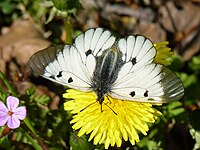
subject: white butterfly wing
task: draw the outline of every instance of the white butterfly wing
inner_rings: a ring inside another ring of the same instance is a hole
[[[92,81],[93,73],[95,69],[96,61],[95,57],[100,55],[104,50],[112,46],[115,41],[115,37],[108,31],[101,28],[91,29],[80,35],[75,39],[75,44],[71,46],[67,45],[63,46],[59,45],[60,46],[52,46],[43,50],[38,52],[31,57],[29,61],[29,64],[33,71],[39,75],[43,76],[43,77],[63,85],[73,88],[85,91],[88,90],[92,90],[91,85]]]
[[[38,52],[31,57],[29,61],[29,64],[33,71],[39,75],[43,76],[43,77],[58,83],[72,88],[76,88],[82,90],[90,90],[91,84],[91,76],[88,70],[87,71],[87,67],[90,67],[93,71],[95,66],[90,64],[95,64],[95,60],[94,57],[89,56],[86,58],[84,63],[78,50],[73,46],[66,45],[64,46],[58,45],[60,46],[52,46]]]
[[[156,54],[156,51],[151,41],[143,36],[128,36],[127,39],[123,38],[118,41],[118,46],[123,55],[122,58],[125,63],[122,67],[118,75],[118,77],[111,89],[110,95],[113,97],[126,100],[130,100],[144,102],[159,103],[173,101],[180,99],[183,96],[184,90],[183,86],[180,80],[176,75],[176,74],[171,71],[163,66],[159,64],[154,64],[153,61]]]

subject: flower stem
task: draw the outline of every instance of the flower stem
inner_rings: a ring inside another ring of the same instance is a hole
[[[72,35],[73,29],[71,21],[69,18],[65,18],[64,21],[64,27],[66,34],[66,39],[65,40],[66,44],[72,44],[73,39],[72,41]]]
[[[18,97],[18,94],[17,93],[11,85],[4,74],[0,71],[0,77],[3,81],[4,83],[12,94],[13,96]]]
[[[38,142],[36,138],[35,140],[35,137],[33,137],[26,132],[22,131],[24,130],[21,128],[18,129],[23,133],[24,133],[25,137],[26,136],[30,143],[32,143],[32,147],[33,146],[35,150],[43,150],[41,146]]]
[[[0,92],[7,96],[8,95],[6,91],[4,90],[2,86],[0,86]]]
[[[24,120],[24,122],[31,132],[36,136],[37,135],[35,130],[31,123],[30,122],[29,118],[27,116]]]

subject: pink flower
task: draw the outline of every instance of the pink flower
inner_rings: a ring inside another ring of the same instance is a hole
[[[4,103],[0,101],[0,126],[4,126],[7,122],[7,126],[12,129],[18,128],[20,125],[20,120],[21,120],[25,119],[26,115],[26,108],[23,106],[18,107],[19,103],[19,99],[15,97],[11,96],[8,96],[6,102],[7,100],[6,104],[7,102],[7,108]]]

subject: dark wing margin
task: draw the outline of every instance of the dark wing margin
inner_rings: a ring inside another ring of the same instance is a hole
[[[162,80],[160,81],[161,85],[163,88],[164,93],[163,98],[162,96],[164,102],[176,101],[177,100],[181,99],[184,95],[184,87],[181,81],[174,72],[171,71],[167,68],[165,66],[163,72],[161,76]]]
[[[45,67],[49,65],[49,63],[54,62],[56,59],[57,55],[64,47],[63,45],[59,45],[57,46],[51,46],[35,53],[35,54],[30,57],[32,58],[30,58],[28,63],[30,67],[34,72],[37,76],[41,75],[45,73]]]

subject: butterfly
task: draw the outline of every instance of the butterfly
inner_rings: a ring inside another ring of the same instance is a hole
[[[161,64],[156,64],[154,60],[157,52],[152,42],[147,38],[141,35],[132,35],[122,38],[117,39],[111,32],[102,28],[97,28],[93,29],[90,29],[79,35],[75,39],[74,43],[71,45],[65,45],[51,46],[34,54],[29,60],[29,64],[33,71],[41,76],[64,86],[82,91],[92,91],[96,93],[98,102],[102,104],[105,96],[110,96],[117,99],[141,102],[159,103],[170,102],[178,100],[184,95],[184,90],[182,82],[177,75]]]

